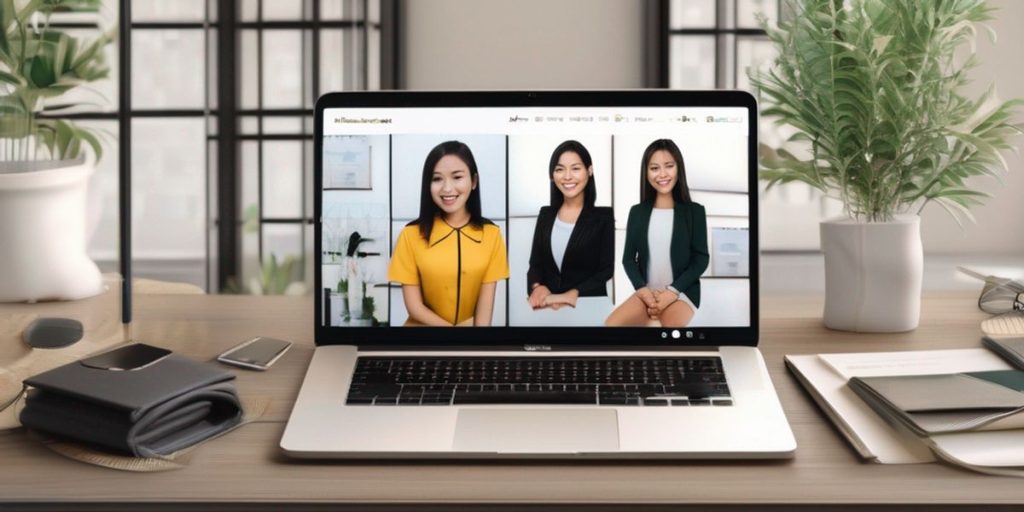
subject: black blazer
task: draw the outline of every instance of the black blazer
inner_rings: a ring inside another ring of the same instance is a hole
[[[700,305],[700,277],[707,268],[709,261],[709,253],[707,243],[707,233],[706,214],[704,207],[697,202],[674,204],[673,223],[670,246],[670,259],[674,279],[672,285],[678,291],[686,294],[696,307]],[[646,286],[649,257],[648,231],[653,208],[653,201],[648,201],[632,206],[628,216],[622,264],[635,290]]]
[[[527,296],[531,293],[533,284],[538,283],[548,287],[552,293],[563,293],[571,289],[577,289],[580,296],[607,296],[606,283],[614,274],[614,215],[611,207],[585,207],[578,218],[567,245],[560,272],[551,250],[551,234],[558,210],[546,205],[539,212],[535,228],[527,278]]]

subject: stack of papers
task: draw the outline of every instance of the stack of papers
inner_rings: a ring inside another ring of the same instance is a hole
[[[965,418],[921,419],[917,430],[910,426],[916,422],[898,418],[899,414],[879,414],[847,384],[855,378],[863,382],[873,378],[946,375],[979,372],[999,372],[1013,369],[1008,363],[988,350],[973,349],[897,352],[805,355],[786,356],[787,366],[863,458],[880,463],[897,464],[930,462],[939,459],[980,472],[1003,475],[1024,476],[1024,429],[1002,430],[966,430],[949,426],[954,423],[976,429],[998,422],[999,418],[979,421]],[[1014,425],[1004,423],[1001,427],[1010,429]],[[876,401],[876,407],[889,410]]]

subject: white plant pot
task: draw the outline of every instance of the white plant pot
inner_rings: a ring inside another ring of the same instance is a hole
[[[75,300],[99,294],[103,289],[101,273],[86,251],[86,198],[88,180],[94,171],[94,166],[81,160],[47,163],[25,162],[4,164],[0,169],[0,302],[55,300]]]
[[[860,222],[845,218],[821,222],[821,243],[825,259],[825,295],[824,323],[828,328],[847,331],[880,333],[887,332],[902,332],[915,329],[919,325],[923,262],[923,253],[920,232],[920,218],[916,216],[901,216],[889,222]]]

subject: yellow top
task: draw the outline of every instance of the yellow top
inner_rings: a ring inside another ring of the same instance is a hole
[[[454,228],[446,223],[438,215],[434,221],[429,244],[422,236],[417,225],[406,226],[401,232],[396,243],[388,274],[389,281],[407,285],[420,285],[425,305],[448,322],[454,325],[473,317],[482,284],[509,278],[509,268],[505,245],[498,226],[489,223],[479,227],[468,224],[460,228]]]

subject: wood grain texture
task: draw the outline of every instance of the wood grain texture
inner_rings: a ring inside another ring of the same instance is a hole
[[[1024,504],[1024,487],[1018,479],[985,476],[938,464],[888,466],[862,462],[784,368],[783,355],[793,353],[912,350],[979,346],[980,322],[988,316],[977,310],[973,293],[929,293],[925,298],[921,326],[913,332],[889,335],[867,335],[829,331],[821,325],[821,297],[809,296],[768,297],[763,300],[761,348],[799,445],[795,460],[763,462],[476,462],[328,462],[290,461],[276,447],[312,351],[312,300],[308,298],[222,296],[138,297],[133,337],[206,360],[244,339],[263,334],[293,341],[298,344],[268,372],[236,371],[241,394],[273,395],[274,401],[263,422],[250,424],[197,450],[188,469],[158,474],[130,474],[89,466],[64,459],[29,439],[22,430],[0,432],[0,500],[7,502],[206,502],[257,501],[313,503],[383,503],[626,504],[873,505],[940,504],[966,506]]]

